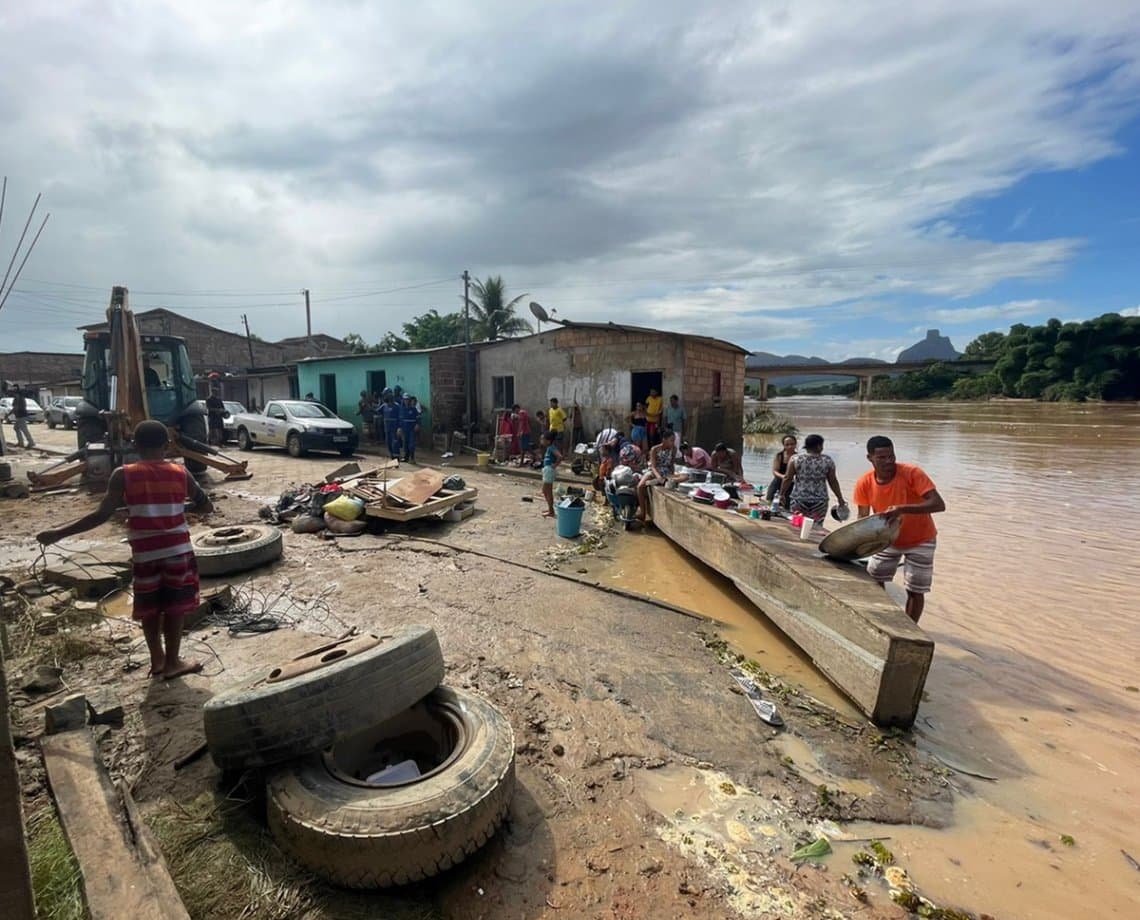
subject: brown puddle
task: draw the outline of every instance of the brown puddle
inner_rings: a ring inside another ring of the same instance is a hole
[[[595,572],[599,581],[682,606],[719,623],[718,631],[734,650],[755,661],[772,674],[846,715],[859,718],[858,710],[815,668],[810,659],[785,637],[779,629],[727,579],[679,548],[658,531],[649,528],[624,534],[612,541],[613,557],[608,566]]]

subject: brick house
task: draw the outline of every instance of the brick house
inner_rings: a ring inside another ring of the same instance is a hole
[[[343,341],[324,334],[293,337],[271,342],[222,329],[163,308],[134,313],[140,333],[181,337],[185,339],[191,363],[200,382],[199,391],[204,397],[208,388],[205,376],[214,371],[222,375],[222,398],[263,405],[269,399],[297,396],[296,362],[313,355],[345,355],[351,350]],[[103,322],[80,327],[82,331],[103,330],[107,325]]]
[[[82,353],[54,353],[24,351],[0,354],[0,381],[38,389],[51,389],[55,395],[67,395],[68,385],[73,384],[77,386],[82,370],[84,357]]]
[[[563,321],[559,327],[529,336],[481,344],[476,361],[480,427],[490,428],[495,410],[508,408],[516,401],[532,414],[556,397],[568,412],[576,401],[580,407],[587,438],[607,425],[628,431],[627,418],[635,402],[644,401],[653,387],[667,400],[676,393],[686,412],[685,439],[708,446],[722,439],[739,448],[742,440],[745,357],[748,353],[743,347],[715,338],[609,323],[584,323]]]

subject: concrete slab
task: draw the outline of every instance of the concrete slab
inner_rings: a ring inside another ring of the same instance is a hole
[[[124,718],[124,710],[119,697],[113,690],[103,687],[87,692],[87,705],[90,724],[95,725],[122,725]]]
[[[914,721],[933,654],[934,641],[916,626],[860,566],[827,558],[817,551],[818,540],[802,541],[785,520],[754,521],[734,512],[701,505],[679,493],[650,489],[653,523],[675,543],[727,577],[815,662],[822,672],[878,725],[910,726]]]
[[[66,698],[59,703],[47,706],[45,710],[45,732],[50,735],[82,728],[86,725],[87,717],[87,700],[84,694],[75,694]]]

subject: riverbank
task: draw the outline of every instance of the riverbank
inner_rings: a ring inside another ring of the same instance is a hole
[[[174,877],[194,916],[244,916],[535,917],[732,917],[768,912],[787,918],[832,915],[903,916],[875,877],[859,881],[852,857],[863,845],[832,825],[853,820],[942,826],[951,816],[953,788],[968,789],[970,780],[953,774],[901,733],[886,733],[799,692],[776,674],[758,674],[781,704],[789,728],[779,735],[757,720],[727,672],[738,655],[713,627],[682,613],[544,574],[544,569],[602,583],[616,550],[633,545],[631,536],[611,529],[601,504],[588,509],[589,551],[557,537],[536,500],[538,484],[526,478],[465,469],[462,474],[481,491],[475,516],[457,524],[422,523],[379,535],[327,541],[286,531],[284,559],[236,583],[246,596],[285,598],[295,625],[250,640],[217,626],[192,632],[187,651],[206,662],[205,674],[170,683],[152,682],[124,664],[139,661],[137,629],[126,620],[76,621],[64,638],[31,631],[9,671],[14,690],[31,667],[66,646],[65,679],[73,690],[107,684],[118,689],[127,712],[125,728],[101,732],[100,748],[114,776],[123,778],[171,851]],[[207,758],[176,772],[173,763],[201,742],[200,706],[210,694],[349,626],[368,632],[410,623],[430,623],[441,637],[449,683],[482,692],[507,714],[515,731],[519,785],[507,825],[487,847],[433,882],[389,893],[347,894],[313,882],[280,857],[260,822],[250,787],[228,786]],[[220,512],[210,526],[256,521],[258,508],[291,482],[317,480],[342,461],[257,452],[252,457],[253,481],[211,485]],[[0,504],[5,546],[2,568],[21,574],[35,558],[34,532],[90,509],[93,498],[75,492]],[[43,700],[22,694],[13,710],[26,810],[31,815],[49,806],[35,742],[42,723]],[[823,831],[834,839],[825,870],[801,867],[789,856]],[[122,525],[110,524],[62,549],[121,553]]]

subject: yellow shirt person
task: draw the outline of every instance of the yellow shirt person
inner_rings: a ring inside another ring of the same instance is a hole
[[[567,416],[565,411],[559,407],[558,399],[551,397],[548,418],[549,430],[557,435],[560,442],[564,429]]]
[[[645,403],[645,408],[648,425],[648,433],[652,444],[656,442],[656,437],[659,431],[661,422],[663,407],[663,401],[656,389],[651,389],[649,396]]]

